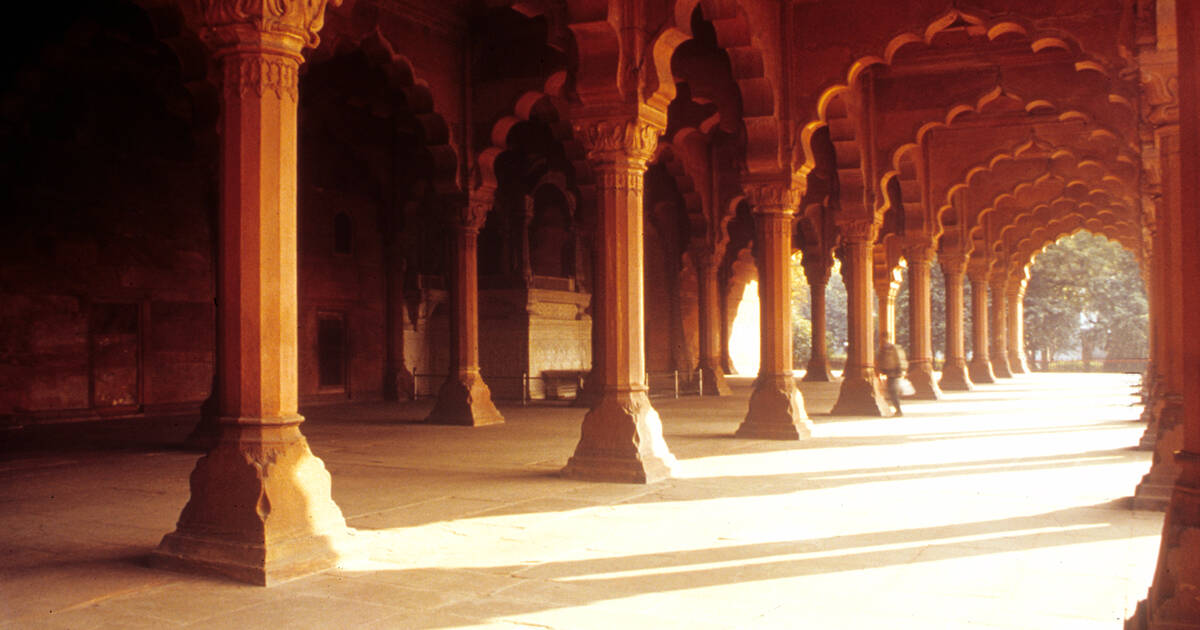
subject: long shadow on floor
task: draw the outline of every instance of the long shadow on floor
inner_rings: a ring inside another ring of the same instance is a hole
[[[1022,551],[1127,538],[1130,532],[1109,522],[1107,514],[1121,505],[1102,504],[1070,508],[1028,516],[820,538],[722,546],[709,548],[540,563],[534,565],[478,566],[453,569],[428,567],[399,571],[344,573],[347,577],[405,585],[446,585],[471,583],[471,574],[489,574],[510,577],[509,583],[459,606],[451,605],[442,610],[475,619],[493,620],[633,596],[875,568]],[[412,627],[432,628],[453,627],[454,623],[430,617]],[[391,535],[404,536],[401,531],[375,532],[381,543]]]

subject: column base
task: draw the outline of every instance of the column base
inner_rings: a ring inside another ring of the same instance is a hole
[[[718,369],[704,367],[700,368],[703,392],[705,396],[727,396],[732,394],[731,390],[726,380],[723,372]]]
[[[1184,440],[1181,404],[1164,404],[1159,411],[1158,418],[1160,430],[1155,439],[1155,453],[1150,470],[1142,479],[1135,490],[1134,501],[1134,508],[1160,511],[1165,509],[1181,472],[1176,461],[1175,452],[1183,446]]]
[[[623,392],[606,391],[602,393],[598,402],[586,415],[583,422],[580,442],[561,474],[570,479],[624,483],[653,483],[670,477],[676,461],[662,437],[661,419],[643,390]]]
[[[1026,374],[1031,373],[1025,360],[1023,358],[1019,360],[1011,360],[1010,358],[1009,364],[1011,371],[1014,375],[1019,374]]]
[[[1200,479],[1200,455],[1181,451],[1175,458],[1181,472],[1167,510],[1157,568],[1147,599],[1140,603],[1134,616],[1125,623],[1126,630],[1200,630],[1200,598],[1196,597],[1196,584],[1200,582],[1200,554],[1196,553],[1200,546],[1200,489],[1195,482]]]
[[[812,357],[806,367],[806,371],[802,381],[807,382],[833,382],[833,375],[829,368],[827,360],[824,358]]]
[[[912,361],[907,376],[916,393],[906,398],[917,400],[938,400],[942,399],[942,393],[935,379],[931,364],[927,361]]]
[[[257,419],[223,419],[221,440],[208,454],[198,460],[190,479],[191,497],[182,512],[175,531],[166,535],[150,558],[151,565],[186,572],[221,576],[244,582],[267,586],[329,569],[356,552],[342,512],[331,498],[331,479],[322,461],[312,454],[297,425],[303,419],[298,416],[269,424]]]
[[[1013,374],[1006,357],[1002,356],[998,357],[993,357],[991,361],[993,373],[996,378],[1012,378]]]
[[[946,391],[972,391],[974,386],[968,374],[966,363],[960,360],[947,362],[943,367],[942,376],[938,383],[941,390]]]
[[[973,359],[968,365],[968,370],[970,381],[975,384],[991,384],[997,382],[993,371],[991,362],[985,359]]]
[[[425,421],[432,424],[463,426],[483,426],[503,423],[504,419],[492,401],[490,395],[490,390],[478,372],[468,372],[450,376],[444,383],[440,389],[435,407]]]
[[[838,398],[830,413],[836,416],[864,416],[883,417],[889,415],[890,407],[880,388],[879,382],[872,370],[868,376],[845,376],[841,386]]]
[[[760,377],[756,379],[754,389],[750,397],[748,413],[735,433],[735,437],[749,439],[795,440],[811,436],[812,427],[805,410],[801,393],[796,387],[793,376],[778,376]]]

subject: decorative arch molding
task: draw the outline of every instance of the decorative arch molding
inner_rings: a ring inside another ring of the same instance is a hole
[[[804,155],[799,171],[804,176],[816,168],[816,155],[811,142],[817,130],[828,125],[844,106],[838,106],[839,101],[844,101],[864,72],[876,65],[892,66],[899,52],[912,46],[932,47],[938,35],[951,28],[963,28],[970,36],[985,37],[990,42],[1005,37],[1019,37],[1029,41],[1029,50],[1034,53],[1059,49],[1076,59],[1074,66],[1076,72],[1098,72],[1111,83],[1117,79],[1116,74],[1097,58],[1088,54],[1078,40],[1062,29],[1042,29],[1031,21],[1011,16],[989,19],[952,8],[930,22],[922,32],[910,31],[893,37],[884,48],[883,55],[865,55],[851,62],[844,82],[829,87],[822,91],[816,102],[816,118],[803,126],[798,144]],[[1008,93],[998,86],[982,96],[975,105],[952,108],[943,124],[948,125],[967,111],[979,112]],[[834,143],[838,153],[839,175],[852,164],[862,165],[861,148],[839,147]],[[1109,95],[1107,102],[1124,106],[1135,112],[1130,97],[1115,93]],[[1049,104],[1039,98],[1026,103],[1029,112],[1040,111]],[[918,134],[918,144],[928,130],[920,130]],[[901,147],[893,152],[894,156],[905,148]]]
[[[550,130],[553,138],[562,145],[566,157],[575,171],[577,183],[584,195],[594,186],[594,176],[586,157],[586,150],[575,138],[567,113],[569,106],[564,94],[566,72],[558,72],[549,77],[541,91],[528,91],[515,100],[511,113],[501,117],[493,124],[488,137],[490,144],[479,153],[476,162],[476,171],[470,174],[470,185],[473,189],[483,186],[497,187],[499,183],[496,172],[497,159],[513,147],[513,133],[520,125],[535,122],[545,124]]]
[[[1095,157],[1094,145],[1088,144],[1069,146],[1053,145],[1035,137],[1018,145],[1011,150],[1001,152],[979,164],[965,169],[962,179],[949,186],[945,194],[945,203],[934,213],[940,230],[944,227],[947,216],[955,210],[955,200],[961,193],[973,191],[975,195],[987,199],[990,205],[1022,170],[1056,175],[1068,181],[1080,180],[1119,198],[1126,204],[1137,207],[1136,199],[1130,191],[1135,189],[1137,171],[1134,164],[1117,155],[1116,159]],[[979,225],[977,214],[966,212],[967,225],[973,227]]]
[[[683,208],[688,224],[688,234],[689,240],[698,235],[704,235],[707,229],[708,221],[705,215],[702,197],[697,188],[693,174],[688,172],[685,161],[678,154],[678,149],[674,144],[660,142],[655,157],[652,161],[662,165],[673,179],[676,189],[683,201]]]
[[[1027,103],[1017,97],[1006,96],[997,88],[982,97],[973,105],[960,105],[951,109],[944,120],[925,124],[918,130],[915,142],[902,145],[893,153],[892,166],[881,178],[881,185],[886,186],[891,178],[901,177],[910,187],[914,184],[921,186],[924,194],[934,198],[937,194],[929,185],[925,175],[919,183],[913,173],[925,162],[915,157],[927,150],[928,140],[933,130],[953,128],[955,122],[970,114],[986,115],[990,105],[1004,99],[1009,101],[1008,109],[1015,105],[1029,114],[1052,115],[1059,110],[1047,100],[1035,100]],[[1058,114],[1053,120],[1060,122],[1077,120],[1093,130],[1087,136],[1089,153],[1112,156],[1132,165],[1137,163],[1136,153],[1122,142],[1117,134],[1110,129],[1096,125],[1087,113],[1072,110]],[[1035,135],[1008,154],[1012,159],[1016,159],[1030,151],[1043,150],[1049,145],[1038,146],[1042,142]],[[934,212],[928,223],[930,230],[935,237],[940,235],[944,228],[942,217],[949,207],[949,202]],[[988,168],[994,168],[998,160],[1006,155],[1002,154],[992,157],[988,162]],[[956,187],[952,186],[946,194],[948,200],[953,198]],[[978,171],[971,169],[966,176],[967,181]],[[923,213],[913,214],[912,218],[923,217]]]
[[[1140,264],[1144,264],[1142,253],[1135,242],[1140,241],[1140,237],[1133,234],[1132,226],[1125,223],[1107,224],[1099,218],[1076,214],[1065,217],[1046,225],[1039,226],[1018,241],[1010,259],[1013,269],[1029,270],[1036,261],[1036,257],[1048,247],[1062,238],[1084,230],[1100,235],[1117,244],[1138,258]]]
[[[1015,264],[1024,264],[1033,246],[1041,247],[1059,237],[1055,236],[1047,242],[1045,234],[1056,234],[1062,226],[1087,225],[1090,230],[1098,233],[1102,231],[1111,235],[1113,239],[1120,239],[1125,247],[1141,260],[1142,254],[1140,246],[1141,241],[1140,228],[1135,221],[1131,221],[1108,208],[1089,205],[1071,207],[1068,211],[1044,206],[1015,222],[999,236],[986,245],[982,254],[1001,265],[1010,268]]]
[[[1050,172],[1032,181],[1021,182],[995,199],[992,204],[982,210],[969,225],[968,234],[973,238],[982,234],[986,222],[990,219],[994,230],[997,225],[1001,231],[1043,207],[1069,212],[1072,204],[1077,207],[1089,206],[1108,208],[1126,218],[1136,221],[1138,215],[1136,206],[1127,205],[1126,200],[1113,196],[1106,189],[1092,187],[1080,180],[1067,180]]]
[[[434,191],[443,195],[460,193],[458,152],[452,144],[449,127],[443,116],[437,113],[433,95],[427,83],[419,78],[411,62],[397,51],[389,39],[377,27],[360,37],[353,38],[347,33],[335,33],[325,45],[314,50],[307,64],[310,67],[357,49],[363,54],[368,63],[379,69],[386,78],[385,90],[392,101],[403,104],[420,129],[420,140],[425,147],[432,165],[432,182]]]

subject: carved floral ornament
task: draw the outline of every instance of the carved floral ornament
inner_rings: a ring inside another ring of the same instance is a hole
[[[203,17],[203,37],[209,44],[218,49],[242,42],[244,36],[239,37],[239,31],[251,30],[263,35],[277,35],[282,39],[293,38],[300,40],[296,52],[302,47],[315,47],[319,42],[318,33],[324,24],[324,15],[327,5],[340,6],[343,0],[195,0]]]
[[[224,73],[223,82],[227,94],[245,96],[252,91],[261,97],[272,92],[281,100],[286,94],[293,102],[298,101],[299,91],[299,64],[293,59],[281,56],[234,56],[226,58],[223,64]]]
[[[663,129],[643,119],[633,119],[615,118],[577,121],[573,124],[575,136],[587,149],[589,158],[598,159],[619,159],[623,157],[644,163],[652,157]]]

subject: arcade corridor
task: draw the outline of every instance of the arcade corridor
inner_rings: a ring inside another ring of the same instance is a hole
[[[751,384],[732,378],[733,397],[657,399],[667,442],[680,461],[674,478],[652,485],[600,484],[562,479],[558,473],[578,438],[581,410],[555,406],[502,406],[506,424],[476,429],[421,424],[431,402],[305,408],[305,434],[332,474],[334,495],[367,558],[271,589],[147,568],[145,558],[177,519],[196,454],[162,445],[181,436],[140,433],[140,447],[38,450],[36,442],[0,461],[0,628],[633,628],[1007,629],[1046,630],[1119,627],[1151,584],[1163,513],[1129,510],[1129,495],[1149,464],[1150,452],[1132,450],[1142,433],[1134,376],[1035,374],[927,403],[907,403],[905,418],[836,418],[826,415],[837,394],[837,383],[802,383],[803,394],[814,423],[814,438],[794,442],[732,439]]]

